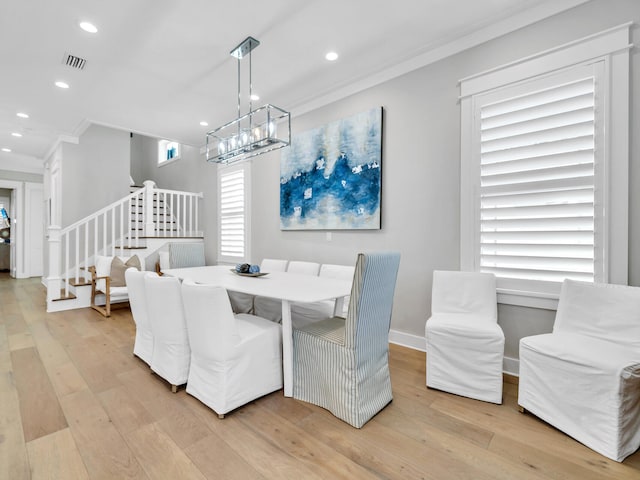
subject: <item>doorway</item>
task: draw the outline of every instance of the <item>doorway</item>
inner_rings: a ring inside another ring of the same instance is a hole
[[[11,201],[13,190],[11,189],[0,188],[0,272],[5,273],[11,271],[12,262],[11,251],[11,235],[10,212],[12,212]]]
[[[9,260],[9,275],[14,278],[25,278],[43,276],[44,219],[43,188],[43,183],[6,180],[0,179],[0,195],[4,204],[8,192],[10,208],[6,208],[10,223]]]

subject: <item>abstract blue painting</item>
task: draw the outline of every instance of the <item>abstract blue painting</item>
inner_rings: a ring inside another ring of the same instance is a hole
[[[290,147],[282,151],[280,181],[280,221],[282,230],[380,229],[382,137],[382,106],[372,109],[293,136]]]

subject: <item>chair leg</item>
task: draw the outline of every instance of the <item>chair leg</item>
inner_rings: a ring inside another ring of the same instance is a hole
[[[225,418],[225,414],[218,414],[218,418],[220,419],[224,419]]]
[[[171,384],[171,389],[172,393],[176,393],[178,388],[178,387],[179,386]]]
[[[526,414],[527,412],[525,408],[519,405],[518,406],[518,411],[523,414]]]
[[[108,278],[107,277],[106,282],[107,286],[105,294],[105,305],[106,317],[110,317],[111,310],[110,299],[110,279]]]

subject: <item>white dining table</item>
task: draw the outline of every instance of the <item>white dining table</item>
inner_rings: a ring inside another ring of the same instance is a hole
[[[162,270],[164,274],[176,277],[182,280],[187,278],[197,283],[221,286],[229,290],[257,296],[271,297],[282,301],[283,366],[284,396],[291,397],[293,393],[293,368],[292,345],[291,302],[310,303],[328,300],[335,300],[334,314],[342,312],[344,297],[350,294],[352,282],[347,280],[282,272],[263,272],[268,274],[257,277],[237,275],[230,266],[201,266],[203,267],[182,268]]]

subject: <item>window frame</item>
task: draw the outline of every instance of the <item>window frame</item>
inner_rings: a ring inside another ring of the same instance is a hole
[[[603,234],[602,243],[604,264],[602,282],[628,284],[628,227],[629,117],[629,50],[633,45],[629,43],[631,23],[627,23],[584,38],[460,80],[461,128],[461,206],[460,259],[461,271],[479,271],[479,190],[480,172],[478,135],[475,130],[478,124],[474,119],[475,103],[482,95],[523,84],[573,68],[603,61],[603,111],[605,136],[602,140],[604,163],[594,182],[603,184],[604,224],[594,226],[595,235]],[[508,279],[498,279],[498,303],[556,310],[560,287],[559,283],[544,291],[532,286],[513,288]]]
[[[174,141],[168,140],[158,140],[158,151],[157,166],[160,167],[167,165],[176,161],[180,159],[182,146],[179,143]],[[167,153],[170,146],[175,146],[176,151],[175,155],[171,158],[167,158]]]
[[[231,264],[244,263],[248,262],[251,257],[251,163],[247,161],[230,165],[222,164],[217,164],[217,258],[217,262],[223,264]],[[244,255],[241,257],[227,256],[222,254],[221,249],[221,233],[222,235],[221,220],[222,216],[221,209],[221,183],[224,174],[230,174],[239,170],[243,170],[244,206]]]

